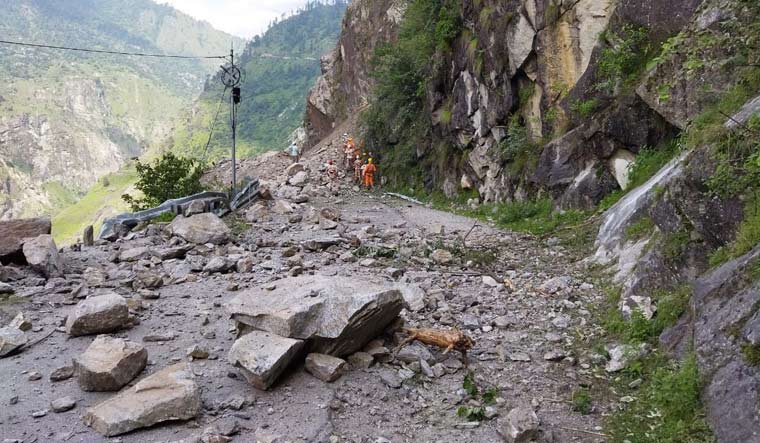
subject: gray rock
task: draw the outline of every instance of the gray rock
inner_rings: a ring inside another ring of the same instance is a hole
[[[123,250],[119,252],[119,261],[126,262],[131,262],[149,258],[151,255],[151,251],[148,247],[142,246],[132,248]]]
[[[1,282],[0,283],[0,294],[11,294],[15,292],[14,288],[9,284]]]
[[[51,402],[51,410],[56,413],[60,413],[68,411],[72,409],[76,406],[76,400],[71,397],[66,396],[56,399]]]
[[[368,369],[374,362],[374,356],[367,352],[356,352],[348,357],[348,361],[352,368],[357,369]]]
[[[303,170],[296,173],[288,179],[288,183],[293,186],[300,187],[304,187],[308,181],[309,177],[307,172]]]
[[[428,363],[433,363],[435,359],[431,352],[423,345],[419,343],[414,343],[402,348],[396,355],[396,359],[405,363],[413,363],[422,360]]]
[[[313,251],[321,251],[333,246],[342,244],[345,240],[343,238],[335,236],[337,237],[326,237],[314,239],[309,240],[302,243],[302,245],[306,250]]]
[[[339,358],[323,354],[311,353],[307,355],[305,363],[305,368],[310,374],[323,381],[328,382],[332,382],[338,379],[343,373],[346,366],[346,362]]]
[[[565,315],[557,315],[552,321],[552,325],[553,325],[557,328],[561,329],[565,329],[570,326],[571,322],[571,318],[569,316]]]
[[[28,340],[26,334],[22,331],[14,327],[8,326],[0,328],[0,358],[8,355],[17,350],[27,343]]]
[[[648,347],[645,343],[638,346],[626,344],[622,344],[610,348],[608,351],[610,359],[605,368],[606,372],[613,373],[625,369],[632,362],[648,353]]]
[[[386,369],[380,372],[380,378],[383,383],[387,386],[394,389],[399,389],[402,385],[402,381],[398,374],[394,371]]]
[[[85,391],[117,391],[137,376],[146,367],[148,352],[142,345],[117,338],[100,335],[94,340],[81,356],[74,359],[74,370],[77,375],[80,388]]]
[[[47,277],[63,276],[64,265],[52,236],[48,234],[44,234],[30,240],[26,240],[22,248],[24,256],[28,264],[36,271]]]
[[[301,163],[293,163],[286,169],[286,173],[288,177],[292,177],[296,175],[298,173],[305,170],[305,166]]]
[[[509,353],[508,356],[509,360],[517,362],[530,362],[531,358],[529,354],[522,352],[512,352],[514,353]]]
[[[225,257],[213,257],[204,267],[202,271],[212,273],[225,273],[236,267],[236,263],[230,260]]]
[[[36,218],[32,219],[22,219],[6,221],[0,221],[0,258],[11,256],[22,252],[22,247],[26,239],[32,238],[51,233],[51,223],[50,219],[42,218]]]
[[[401,312],[403,301],[400,292],[393,287],[345,277],[329,277],[316,275],[290,278],[277,281],[275,290],[269,291],[263,287],[242,292],[226,304],[225,308],[233,319],[244,327],[271,332],[278,336],[310,341],[310,349],[315,352],[341,357],[359,350],[372,339],[379,335]]]
[[[157,289],[163,286],[163,280],[162,276],[152,272],[146,271],[137,272],[135,276],[135,280],[133,282],[133,289],[137,290],[144,289]]]
[[[236,340],[229,353],[228,359],[231,364],[241,369],[247,380],[256,387],[266,391],[276,380],[279,376],[296,357],[304,345],[303,341],[279,336],[269,332],[261,331],[253,331]]]
[[[539,437],[539,429],[540,421],[532,408],[526,407],[516,407],[509,411],[504,422],[500,423],[499,430],[500,433],[507,443],[526,443]]]
[[[50,374],[49,378],[51,382],[57,382],[66,380],[70,378],[74,375],[74,365],[66,365],[56,369]]]
[[[101,403],[88,410],[84,418],[84,423],[107,437],[118,435],[134,430],[173,420],[185,420],[195,417],[201,410],[200,390],[196,384],[192,373],[186,363],[181,363],[166,368],[140,381],[136,385]]]
[[[92,225],[89,225],[84,229],[83,234],[83,245],[89,247],[93,246],[94,244],[94,230]]]
[[[206,212],[206,205],[205,201],[201,200],[194,200],[187,206],[184,213],[185,217],[190,217],[194,215],[199,214]]]
[[[228,242],[231,231],[229,227],[218,217],[212,213],[204,213],[188,217],[180,216],[176,217],[168,227],[168,230],[174,235],[182,238],[189,242],[197,244],[204,244],[208,243],[215,244],[222,244]]]
[[[563,291],[568,290],[572,280],[569,276],[559,276],[551,279],[543,283],[538,289],[544,293],[553,294]]]
[[[399,283],[394,286],[394,288],[400,291],[404,301],[404,308],[413,312],[418,312],[425,308],[425,292],[419,285],[413,284],[403,284]]]
[[[91,297],[78,303],[78,305],[69,313],[66,323],[66,329],[69,334],[73,336],[77,336],[109,332],[122,328],[128,321],[128,308],[126,300],[116,293],[108,293],[108,294]]]

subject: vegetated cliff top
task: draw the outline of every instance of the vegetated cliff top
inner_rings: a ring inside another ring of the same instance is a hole
[[[292,132],[301,125],[307,93],[320,73],[320,58],[334,47],[348,2],[338,0],[330,3],[311,2],[292,16],[275,23],[261,36],[250,41],[240,56],[238,63],[244,72],[244,80],[242,84],[242,102],[239,109],[238,137],[239,155],[245,157],[267,150],[284,148]],[[209,81],[195,109],[184,124],[175,132],[172,149],[189,155],[202,156],[210,125],[217,108],[223,88],[217,76]],[[230,138],[229,125],[220,123],[215,130],[207,158],[213,160],[226,156]],[[220,116],[220,122],[226,122],[228,114],[225,107]]]

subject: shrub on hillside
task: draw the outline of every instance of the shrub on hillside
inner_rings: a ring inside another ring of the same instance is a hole
[[[201,166],[197,160],[178,157],[171,153],[166,153],[152,163],[143,163],[137,160],[136,166],[138,180],[135,186],[142,194],[138,199],[128,194],[122,195],[122,199],[129,204],[133,211],[139,211],[155,207],[167,200],[191,195],[199,192],[203,189],[200,181],[203,171]]]

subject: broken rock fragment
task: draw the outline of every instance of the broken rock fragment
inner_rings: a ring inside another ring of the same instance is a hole
[[[166,368],[140,381],[136,385],[101,403],[88,410],[84,418],[84,423],[103,435],[109,437],[172,420],[185,420],[195,417],[200,411],[201,406],[200,391],[187,364],[181,363]]]
[[[52,236],[48,234],[44,234],[32,239],[28,239],[24,242],[23,249],[24,257],[31,268],[47,277],[60,276],[63,274],[64,268],[63,262]]]
[[[536,414],[531,407],[516,407],[509,411],[505,421],[501,425],[499,431],[507,443],[527,443],[539,437],[539,428],[540,422]]]
[[[137,376],[146,367],[148,351],[140,344],[106,336],[98,336],[82,355],[74,359],[74,366],[80,387],[83,391],[117,391]]]
[[[0,328],[0,358],[4,357],[26,344],[27,340],[26,334],[22,331],[16,328],[9,326]]]
[[[229,353],[228,359],[230,363],[240,368],[248,381],[258,388],[264,390],[268,389],[296,356],[304,345],[304,341],[282,337],[265,331],[253,331],[235,341]]]
[[[94,296],[80,302],[68,316],[66,323],[66,329],[69,334],[73,336],[77,336],[109,332],[119,329],[125,325],[128,321],[128,308],[126,300],[116,293],[109,293],[104,295]]]
[[[346,365],[346,362],[342,359],[324,354],[312,353],[306,356],[305,369],[316,378],[326,382],[331,382],[336,380],[341,376]]]
[[[33,219],[22,219],[6,221],[0,221],[0,257],[5,262],[6,259],[16,259],[22,253],[22,246],[27,238],[32,238],[51,233],[51,219],[39,218]]]
[[[213,244],[221,244],[226,243],[229,239],[230,229],[219,217],[212,213],[203,213],[187,217],[179,216],[174,219],[167,229],[174,235],[180,237],[191,243],[200,244],[212,243]]]
[[[301,340],[310,340],[310,351],[341,357],[351,354],[361,349],[371,340],[379,335],[400,313],[404,301],[399,290],[392,286],[346,277],[330,277],[315,275],[283,279],[276,282],[276,288],[270,292],[261,287],[242,292],[226,304],[226,309],[242,330],[251,329],[267,331],[280,336]]]

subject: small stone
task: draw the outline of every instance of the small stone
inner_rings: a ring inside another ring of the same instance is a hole
[[[542,292],[549,294],[555,294],[559,292],[568,290],[572,281],[572,279],[568,276],[561,276],[550,279],[537,288]]]
[[[348,357],[348,361],[352,368],[357,369],[367,369],[371,366],[374,361],[374,357],[366,352],[358,352],[353,354]]]
[[[50,374],[49,378],[51,382],[57,382],[66,380],[70,378],[74,375],[74,367],[71,365],[66,365],[56,369]]]
[[[561,329],[565,329],[570,326],[571,321],[570,317],[566,315],[559,315],[553,319],[552,323],[556,328]]]
[[[482,276],[482,282],[485,286],[494,287],[498,287],[499,283],[492,277],[487,275],[483,275],[485,276]]]
[[[539,428],[540,422],[533,409],[526,407],[517,407],[510,410],[505,421],[499,428],[499,432],[503,436],[507,443],[526,443],[539,437]]]
[[[42,377],[42,376],[39,372],[35,371],[33,371],[29,373],[28,378],[29,381],[36,381],[41,379]]]
[[[296,356],[304,345],[304,341],[281,337],[264,331],[254,331],[237,339],[230,350],[228,359],[230,363],[240,368],[248,381],[259,389],[266,390],[271,386]]]
[[[51,402],[51,410],[56,413],[60,413],[68,411],[74,408],[77,402],[73,398],[66,396],[68,397],[63,397],[56,399]]]
[[[513,326],[516,322],[514,318],[510,316],[501,316],[494,319],[492,323],[496,328],[501,329],[507,329],[511,326]]]
[[[531,361],[531,357],[527,353],[521,352],[513,352],[508,355],[508,357],[511,361],[520,362],[529,362]]]
[[[187,355],[194,359],[207,359],[209,356],[209,351],[204,348],[198,345],[194,345],[187,349]]]
[[[564,359],[567,355],[564,351],[560,350],[552,350],[547,352],[546,352],[543,357],[545,361],[559,361]]]
[[[41,411],[36,411],[32,413],[32,417],[36,418],[40,418],[46,416],[48,411],[46,410],[39,410]]]
[[[431,255],[431,259],[436,263],[442,265],[450,264],[453,259],[453,256],[451,252],[447,250],[442,249],[438,249],[433,251]]]
[[[401,378],[397,375],[395,371],[387,370],[382,370],[380,374],[381,381],[387,386],[394,389],[398,389],[402,386],[402,382]]]
[[[346,362],[339,358],[323,354],[313,353],[306,356],[305,367],[306,371],[322,381],[328,382],[332,382],[338,379],[342,374],[346,366]]]

